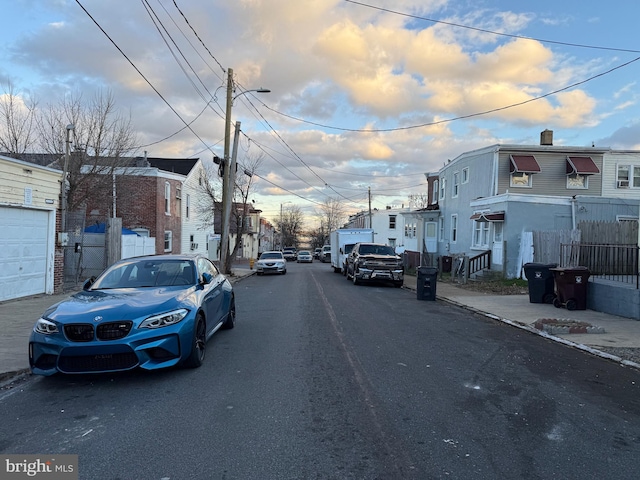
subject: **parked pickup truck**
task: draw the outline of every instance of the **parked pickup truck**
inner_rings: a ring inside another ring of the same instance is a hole
[[[391,281],[395,287],[402,287],[404,280],[404,270],[402,258],[396,254],[394,248],[388,245],[377,243],[366,243],[362,242],[356,244],[347,257],[347,279],[351,279],[355,285],[368,281]]]

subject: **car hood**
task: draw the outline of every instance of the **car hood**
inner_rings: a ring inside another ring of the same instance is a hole
[[[397,262],[401,260],[399,256],[383,255],[369,254],[365,254],[363,255],[359,255],[358,259],[363,260],[371,260],[387,262]]]
[[[82,291],[48,308],[42,316],[47,319],[62,323],[92,322],[98,316],[102,317],[101,321],[133,320],[141,317],[170,311],[177,308],[195,309],[195,304],[196,287],[161,287],[132,291],[128,289],[99,290],[93,291]]]

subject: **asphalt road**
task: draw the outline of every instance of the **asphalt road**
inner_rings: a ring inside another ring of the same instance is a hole
[[[640,373],[443,303],[418,301],[413,292],[385,285],[355,286],[324,263],[298,264],[290,262],[286,276],[253,276],[235,284],[238,319],[234,330],[220,332],[209,342],[206,362],[200,369],[31,379],[0,395],[0,453],[79,454],[81,479],[413,479],[448,478],[462,479],[637,478],[640,467]]]

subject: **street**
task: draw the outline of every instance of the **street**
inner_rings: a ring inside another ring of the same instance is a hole
[[[209,342],[204,366],[194,370],[178,369],[156,372],[137,371],[114,375],[32,377],[17,388],[0,393],[0,452],[22,454],[78,454],[80,479],[403,479],[451,478],[460,479],[637,478],[640,467],[640,372],[636,371],[441,302],[417,301],[414,292],[387,285],[353,285],[326,263],[287,264],[287,275],[252,276],[236,284],[237,323],[235,329],[217,333]]]

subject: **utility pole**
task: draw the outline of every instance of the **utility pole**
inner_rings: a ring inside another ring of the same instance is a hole
[[[68,124],[66,127],[66,147],[64,161],[62,182],[61,199],[61,231],[66,233],[66,226],[67,212],[68,206],[67,207],[68,200],[66,183],[67,185],[67,178],[70,154],[70,132],[76,128],[73,124]]]
[[[231,114],[233,95],[233,69],[229,67],[228,71],[226,109],[224,147],[223,170],[222,206],[220,255],[220,265],[225,274],[230,273],[227,269],[229,253],[229,232],[231,207],[230,190],[232,193],[232,185],[230,188],[231,178],[231,173],[229,153]]]
[[[372,228],[372,218],[371,199],[371,191],[369,186],[368,189],[368,196],[369,214],[369,228]]]

